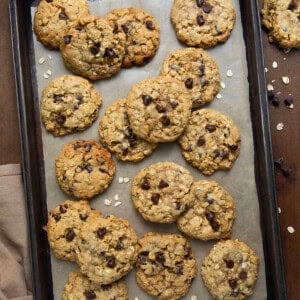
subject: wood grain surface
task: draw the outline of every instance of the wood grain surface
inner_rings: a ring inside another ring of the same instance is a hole
[[[300,101],[299,97],[300,93],[300,51],[292,51],[286,54],[276,46],[268,43],[266,32],[262,33],[263,38],[265,65],[268,70],[266,73],[267,82],[273,85],[275,91],[275,95],[279,97],[280,102],[278,107],[273,106],[270,101],[270,107],[269,105],[274,158],[283,158],[283,167],[286,172],[282,171],[280,168],[276,168],[276,175],[277,193],[279,204],[281,211],[280,215],[281,233],[284,257],[285,269],[288,292],[288,298],[292,300],[299,299],[300,291],[300,179]],[[12,61],[8,9],[8,0],[0,0],[0,7],[0,108],[0,164],[15,163],[21,162],[21,158],[19,134]],[[284,101],[290,93],[294,102],[294,108],[290,109],[285,106]],[[290,80],[290,84],[284,84],[282,80],[282,76],[287,76]],[[275,128],[279,122],[284,124],[283,130],[279,131]],[[295,229],[295,233],[290,233],[287,229],[290,225]],[[277,68],[272,67],[273,61],[277,62]],[[291,173],[287,176],[287,172]]]

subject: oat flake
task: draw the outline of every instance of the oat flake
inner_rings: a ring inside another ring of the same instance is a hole
[[[284,124],[282,123],[278,123],[276,127],[277,130],[279,131],[283,130],[284,126]]]
[[[115,203],[114,206],[115,207],[116,207],[122,204],[122,203],[123,202],[119,201]]]
[[[220,100],[222,97],[222,95],[218,93],[216,96],[216,98]]]
[[[285,76],[282,76],[282,80],[284,84],[289,84],[290,80],[289,81],[289,77]]]
[[[274,89],[274,87],[270,84],[267,85],[267,90],[269,91],[273,91]]]
[[[231,69],[228,69],[226,74],[227,74],[228,77],[232,77],[233,75],[233,73]]]
[[[124,178],[123,177],[119,177],[118,180],[118,181],[120,184],[124,182]]]
[[[221,82],[220,84],[223,89],[225,89],[226,86],[224,82]]]
[[[124,179],[124,183],[128,183],[130,180],[130,178],[129,177],[125,177]]]
[[[106,206],[110,206],[111,204],[111,200],[107,199],[106,200],[105,198],[104,203]]]
[[[292,234],[293,232],[294,234],[295,230],[292,226],[288,226],[290,227],[287,227],[288,232]]]
[[[273,61],[272,66],[274,69],[278,67],[278,63],[275,61]]]

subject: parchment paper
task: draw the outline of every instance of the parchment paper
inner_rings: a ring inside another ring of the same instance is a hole
[[[215,99],[208,107],[212,108],[229,115],[235,121],[241,132],[242,142],[241,153],[230,172],[219,171],[209,177],[205,177],[197,170],[188,165],[181,155],[180,148],[176,143],[161,144],[150,157],[139,163],[122,163],[115,160],[117,167],[115,178],[107,191],[91,201],[92,207],[99,209],[105,214],[111,214],[128,219],[140,236],[149,231],[169,232],[178,233],[176,225],[159,225],[146,223],[133,207],[130,197],[130,190],[132,179],[136,173],[146,166],[161,161],[173,161],[189,169],[196,180],[203,179],[216,180],[229,191],[235,200],[237,215],[234,225],[232,238],[237,238],[245,242],[255,250],[261,260],[259,276],[254,294],[251,298],[256,300],[267,299],[265,279],[265,269],[259,215],[259,208],[254,173],[254,151],[249,104],[247,68],[239,5],[239,0],[233,0],[237,15],[237,20],[231,36],[228,41],[224,44],[208,50],[209,54],[213,56],[219,65],[222,80],[226,85],[226,89],[220,88],[221,100]],[[120,97],[125,97],[133,84],[148,77],[158,75],[164,58],[173,50],[184,47],[177,39],[169,18],[172,0],[97,0],[89,2],[91,12],[96,15],[104,16],[110,9],[133,6],[140,7],[153,14],[160,24],[161,32],[161,41],[159,49],[154,59],[144,67],[137,67],[122,70],[114,78],[94,82],[94,87],[103,95],[103,104],[98,119],[91,128],[83,132],[63,137],[54,137],[43,128],[43,139],[48,210],[69,198],[60,189],[56,181],[54,163],[56,157],[64,144],[78,138],[84,139],[91,138],[98,139],[98,127],[99,121],[105,110],[113,101]],[[44,87],[54,78],[70,72],[65,68],[59,52],[49,51],[38,42],[33,33],[34,39],[36,66],[36,71],[39,95]],[[61,299],[63,287],[67,280],[68,273],[78,266],[71,263],[58,260],[52,254],[52,268],[54,295],[56,299]],[[196,295],[200,300],[212,299],[203,284],[198,270],[198,275],[193,282],[188,294],[184,299],[190,299],[192,295]],[[134,270],[126,278],[129,291],[129,299],[133,300],[136,296],[140,300],[153,299],[141,290],[136,284]],[[208,253],[215,242],[192,241],[192,245],[198,264],[199,271],[203,259]],[[113,207],[115,194],[119,194],[122,204],[117,207]],[[118,184],[118,177],[130,177],[130,182],[126,184]],[[38,64],[38,59],[49,56],[53,57],[42,64]],[[112,206],[105,206],[102,201],[107,198],[113,201]],[[47,70],[51,70],[52,74],[48,80],[42,76]],[[227,77],[226,72],[230,68],[234,74],[231,78]],[[32,18],[35,10],[33,6],[32,13]]]

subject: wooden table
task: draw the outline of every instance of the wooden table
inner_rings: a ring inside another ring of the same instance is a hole
[[[282,171],[277,168],[276,173],[277,192],[279,204],[281,210],[280,217],[281,233],[285,266],[286,280],[289,299],[295,300],[300,298],[300,179],[300,105],[300,101],[299,97],[300,93],[300,51],[295,51],[285,54],[275,46],[268,43],[266,34],[263,31],[263,40],[265,61],[265,65],[267,69],[267,82],[273,85],[275,90],[275,95],[280,98],[280,103],[278,108],[270,104],[270,115],[273,145],[273,152],[276,159],[282,157],[284,168],[291,168],[290,176],[284,175]],[[8,11],[8,0],[2,0],[0,3],[0,67],[0,139],[1,143],[0,152],[0,164],[15,163],[21,163],[21,158],[20,145],[14,82],[12,62],[10,34]],[[283,102],[290,92],[294,100],[294,109],[286,108]],[[288,76],[291,82],[287,85],[282,82],[282,76]],[[282,131],[278,131],[275,126],[279,123],[283,123],[284,127]],[[296,231],[292,234],[288,232],[287,227],[292,226]],[[277,62],[277,68],[272,67],[273,61]]]

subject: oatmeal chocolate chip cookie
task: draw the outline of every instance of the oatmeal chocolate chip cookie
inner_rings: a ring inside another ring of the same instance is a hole
[[[191,187],[193,182],[193,178],[189,171],[183,167],[172,162],[158,162],[160,163],[153,164],[142,170],[134,177],[131,191],[133,204],[145,220],[153,222],[164,223],[173,223],[191,204],[192,198],[190,194]]]
[[[86,0],[79,0],[75,1],[71,0],[41,0],[38,5],[35,13],[34,20],[34,30],[36,34],[38,40],[50,49],[59,49],[61,39],[66,28],[71,25],[79,18],[86,17],[89,13],[88,4]]]
[[[187,235],[193,238],[204,240],[227,238],[231,236],[232,225],[235,218],[235,209],[233,200],[229,193],[216,182],[214,181],[199,180],[192,185],[191,193],[193,200],[191,207],[177,219],[177,223],[178,229]]]
[[[118,159],[124,161],[131,161],[136,162],[141,160],[148,156],[153,152],[157,145],[156,143],[150,143],[138,137],[133,133],[131,128],[129,122],[126,109],[126,99],[118,99],[106,110],[104,115],[101,120],[99,127],[99,132],[100,140],[104,146],[108,148],[111,152],[115,153]]]
[[[91,218],[82,228],[79,235],[80,239],[78,244],[79,250],[76,260],[83,274],[84,274],[92,281],[99,284],[109,284],[119,279],[127,274],[132,268],[137,258],[138,242],[138,238],[134,230],[127,220],[117,218],[113,216],[110,216],[106,218]]]
[[[78,269],[69,273],[69,276],[67,284],[64,287],[62,298],[62,300],[90,300],[94,299],[103,300],[128,300],[127,287],[124,281],[120,281],[110,284],[96,284],[91,281],[85,276]]]
[[[251,248],[250,248],[243,242],[236,240],[219,241],[212,249],[207,257],[203,261],[201,271],[202,278],[205,284],[213,298],[221,300],[226,299],[244,299],[252,294],[258,274],[259,259]]]
[[[269,41],[278,43],[280,47],[285,48],[300,48],[300,0],[263,0],[262,17],[262,22],[265,27],[269,30]]]
[[[61,136],[79,131],[82,131],[91,126],[98,116],[98,112],[102,102],[101,96],[86,79],[77,76],[67,75],[66,75],[53,79],[50,83],[42,92],[41,105],[41,117],[46,129],[55,136]]]
[[[125,51],[125,34],[122,32],[115,32],[106,19],[94,16],[89,16],[79,20],[65,32],[63,37],[61,40],[60,48],[65,65],[72,71],[77,74],[88,78],[94,80],[110,77],[115,74],[120,70]]]
[[[211,175],[217,170],[226,170],[231,169],[234,162],[238,157],[240,150],[240,142],[241,140],[239,131],[231,118],[216,111],[211,109],[202,109],[193,112],[190,118],[187,126],[183,134],[179,140],[179,144],[181,145],[183,157],[194,167],[200,170],[205,175]]]
[[[213,100],[214,96],[218,93],[220,85],[220,78],[218,66],[211,56],[205,51],[201,49],[191,48],[186,48],[184,49],[179,49],[172,52],[169,55],[165,60],[161,70],[161,75],[170,76],[183,82],[191,98],[193,108],[197,108],[206,104]]]
[[[88,202],[83,200],[78,201],[74,201],[66,200],[65,202],[55,208],[49,213],[49,217],[48,222],[45,228],[47,232],[49,243],[54,252],[55,256],[58,258],[73,261],[76,259],[77,245],[78,234],[81,229],[82,225],[92,216],[97,218],[101,216],[101,212],[94,210],[92,210]]]
[[[129,92],[126,103],[127,107],[127,111],[131,128],[136,135],[150,142],[170,142],[176,140],[184,130],[191,112],[191,101],[187,91],[183,83],[170,77],[161,76],[159,77],[149,78],[139,82],[134,85]]]
[[[193,280],[197,274],[197,264],[193,254],[191,246],[187,240],[180,235],[174,234],[165,234],[150,232],[138,241],[140,246],[138,254],[136,277],[137,283],[149,294],[156,297],[160,300],[167,299],[177,300],[186,295]]]
[[[113,26],[116,32],[121,31],[126,34],[125,55],[123,61],[122,66],[126,68],[136,65],[144,65],[154,56],[159,46],[160,36],[160,31],[159,26],[154,17],[142,9],[133,7],[128,7],[130,8],[115,9],[109,12],[106,17]]]
[[[228,39],[235,23],[235,11],[231,0],[174,0],[171,12],[171,20],[175,29],[178,39],[187,45],[193,47],[210,48],[215,46],[219,43],[224,42]]]
[[[71,195],[77,198],[91,198],[107,189],[113,178],[115,171],[115,165],[110,153],[99,145],[95,140],[75,140],[65,145],[58,156],[55,163],[57,180],[61,189],[69,195]]]

